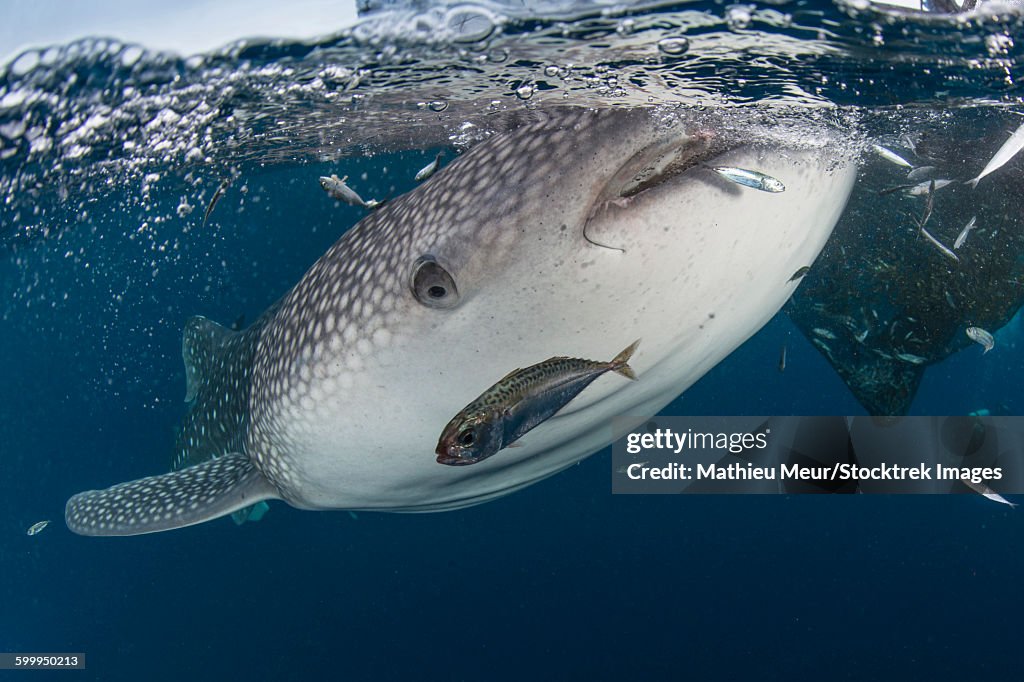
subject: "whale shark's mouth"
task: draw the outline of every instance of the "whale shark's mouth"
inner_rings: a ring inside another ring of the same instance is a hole
[[[647,191],[663,184],[696,166],[706,163],[730,149],[730,145],[709,130],[701,129],[691,133],[663,138],[643,148],[626,161],[604,186],[595,204],[595,210],[607,202],[630,200]]]
[[[735,147],[707,129],[699,129],[692,132],[663,137],[641,149],[626,161],[605,184],[595,198],[583,226],[583,238],[593,245],[624,252],[621,247],[594,240],[592,224],[609,210],[633,208],[645,196],[691,169],[706,164]]]

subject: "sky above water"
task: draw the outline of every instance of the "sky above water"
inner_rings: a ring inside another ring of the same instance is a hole
[[[184,55],[207,51],[241,38],[267,36],[289,38],[307,38],[336,31],[356,22],[355,0],[178,0],[171,2],[159,0],[35,0],[31,4],[20,0],[0,0],[0,63],[6,63],[26,49],[64,43],[86,36],[111,37],[155,49],[172,51]]]

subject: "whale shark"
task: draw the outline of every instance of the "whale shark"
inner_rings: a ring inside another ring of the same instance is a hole
[[[613,441],[612,418],[641,423],[665,406],[771,319],[800,284],[791,275],[815,261],[844,208],[856,176],[856,154],[847,151],[849,136],[824,126],[787,140],[777,127],[724,123],[711,114],[659,117],[643,109],[565,109],[549,110],[477,144],[410,192],[385,203],[344,233],[288,293],[245,330],[234,331],[198,316],[186,324],[182,346],[189,407],[177,444],[176,470],[75,495],[67,502],[65,520],[70,530],[83,535],[133,535],[186,527],[278,499],[298,508],[425,512],[467,507],[506,495],[573,465]],[[464,405],[509,371],[555,355],[610,357],[636,339],[643,341],[631,363],[638,380],[625,383],[604,375],[510,450],[470,467],[448,467],[435,462],[434,448],[444,426]],[[711,167],[747,168],[783,181],[785,192],[768,193],[730,183]]]

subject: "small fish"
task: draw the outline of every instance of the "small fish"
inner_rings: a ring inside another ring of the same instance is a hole
[[[352,520],[358,520],[358,516],[354,511],[348,510],[348,514]]]
[[[1024,123],[1013,132],[1012,134],[1000,148],[984,168],[979,175],[965,183],[970,185],[975,188],[982,178],[1000,168],[1012,159],[1024,146]]]
[[[1011,502],[1001,495],[993,490],[988,486],[983,483],[976,483],[968,478],[960,478],[961,482],[966,486],[975,492],[982,495],[986,498],[1009,506],[1014,509],[1017,505]]]
[[[917,186],[913,184],[902,184],[896,186],[883,189],[878,191],[880,196],[886,196],[898,192],[902,190],[909,190]]]
[[[230,179],[224,179],[221,183],[213,195],[205,210],[202,226],[205,227],[207,223],[208,219],[214,208],[226,190],[230,183]]]
[[[966,240],[970,231],[975,228],[976,216],[970,220],[959,234],[954,243],[953,250],[959,249]]]
[[[779,362],[778,366],[779,372],[784,372],[786,367],[787,352],[787,348],[786,344],[782,344]]]
[[[475,464],[514,444],[523,435],[551,417],[596,379],[610,370],[633,380],[637,377],[628,363],[639,343],[638,339],[609,362],[600,362],[568,357],[554,357],[526,368],[514,370],[489,388],[457,414],[444,428],[435,450],[437,463],[455,466]]]
[[[937,190],[952,184],[952,180],[946,179],[935,179],[920,183],[911,187],[907,190],[907,194],[911,196],[925,196]]]
[[[792,282],[800,279],[804,277],[810,271],[810,266],[803,266],[796,271],[789,279],[788,282]]]
[[[918,226],[922,231],[932,215],[934,208],[935,180],[929,181],[929,186],[925,208]]]
[[[26,533],[29,537],[37,534],[47,527],[50,522],[49,520],[43,520],[33,524],[27,529]]]
[[[870,329],[865,327],[864,331],[856,335],[855,334],[855,338],[859,343],[863,344],[868,336]]]
[[[957,255],[940,242],[925,229],[921,228],[920,230],[921,234],[927,238],[941,253],[956,262],[960,262]]]
[[[923,364],[927,362],[927,358],[920,356],[912,354],[906,353],[900,353],[896,355],[896,358],[902,361],[912,364],[918,365]]]
[[[441,151],[437,153],[437,154],[434,160],[415,174],[414,180],[418,182],[423,181],[429,178],[438,170],[442,156],[445,152]]]
[[[347,204],[368,209],[372,209],[378,206],[380,202],[373,200],[365,201],[351,188],[346,183],[348,176],[339,179],[335,173],[330,176],[322,176],[318,179],[322,188],[331,198],[341,201]]]
[[[617,469],[615,473],[622,474],[628,474],[629,469],[631,466],[638,465],[642,467],[647,465],[649,462],[646,461],[642,462],[635,462],[628,465],[625,465]]]
[[[771,193],[779,193],[785,191],[785,186],[780,180],[757,171],[731,167],[708,167],[713,171],[730,181],[737,184]]]
[[[813,333],[826,339],[833,340],[837,338],[835,334],[828,329],[820,328],[813,328]]]
[[[872,144],[872,149],[881,157],[893,164],[909,168],[913,167],[911,163],[894,152],[878,144]]]
[[[991,333],[979,327],[971,326],[966,329],[966,335],[973,341],[979,344],[984,348],[983,355],[993,349],[995,344],[994,338]]]
[[[926,181],[931,178],[932,174],[937,170],[935,166],[921,166],[910,171],[907,176],[908,181],[916,183],[922,181]]]

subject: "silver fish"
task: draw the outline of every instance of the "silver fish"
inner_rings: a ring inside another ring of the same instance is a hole
[[[920,183],[908,189],[906,194],[913,196],[925,196],[934,191],[950,185],[953,180],[945,179],[936,179]],[[932,183],[934,183],[934,187],[932,187]]]
[[[960,248],[966,240],[970,231],[975,228],[976,217],[972,217],[970,220],[959,234],[954,243],[953,249],[955,250]]]
[[[925,229],[921,228],[920,230],[921,234],[927,238],[941,253],[956,262],[960,262],[958,256],[939,241]]]
[[[635,462],[628,465],[624,465],[616,470],[616,473],[621,474],[628,474],[629,468],[635,465],[641,466],[641,467],[645,466],[650,463],[646,461],[642,462]]]
[[[927,363],[927,358],[920,356],[912,354],[906,353],[900,353],[896,355],[896,358],[902,361],[917,365]]]
[[[966,335],[973,341],[979,344],[984,348],[983,355],[993,349],[995,344],[994,338],[991,333],[980,327],[972,326],[966,329]]]
[[[414,180],[418,182],[423,181],[431,177],[438,169],[440,165],[440,161],[444,153],[443,151],[439,151],[434,160],[415,174]]]
[[[330,176],[322,176],[319,178],[320,184],[323,189],[331,198],[341,201],[350,205],[371,209],[379,205],[380,202],[373,200],[365,201],[350,187],[346,183],[348,176],[339,179],[335,173]]]
[[[29,537],[37,534],[47,527],[50,522],[49,520],[43,520],[33,524],[27,529],[26,533]]]
[[[221,182],[208,204],[205,210],[202,225],[204,228],[213,210],[229,185],[231,180],[226,179]]]
[[[933,212],[934,207],[935,181],[931,180],[928,184],[929,185],[927,197],[926,205],[918,226],[923,231]]]
[[[933,173],[937,170],[935,166],[921,166],[910,171],[907,176],[907,179],[912,182],[926,181],[930,179]]]
[[[872,144],[872,149],[880,156],[893,164],[909,168],[912,168],[912,164],[908,161],[891,150],[877,144]]]
[[[829,330],[824,328],[813,328],[813,333],[826,339],[833,340],[837,338],[835,334]]]
[[[969,478],[964,477],[960,479],[963,484],[975,492],[982,495],[986,498],[996,502],[1010,506],[1011,508],[1015,508],[1017,505],[1011,502],[1001,495],[993,490],[984,483],[975,483]]]
[[[435,451],[438,463],[454,466],[476,464],[516,442],[521,436],[550,418],[601,375],[611,370],[634,381],[637,377],[628,363],[639,343],[638,339],[608,363],[565,357],[554,357],[526,368],[514,370],[489,388],[452,418],[442,432]]]
[[[786,367],[787,353],[787,346],[784,344],[782,344],[779,362],[778,366],[779,372],[784,372]]]
[[[785,186],[780,180],[757,171],[731,167],[723,167],[708,167],[712,170],[733,183],[771,193],[779,193],[785,191]]]
[[[981,179],[1003,166],[1019,153],[1024,146],[1024,123],[1017,128],[1000,148],[984,168],[979,175],[964,184],[969,184],[973,187],[977,186]]]

